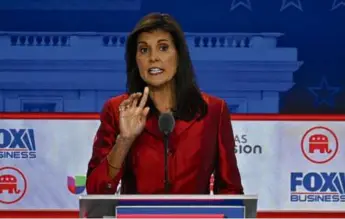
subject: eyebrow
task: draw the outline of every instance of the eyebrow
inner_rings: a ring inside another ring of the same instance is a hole
[[[159,42],[157,43],[166,42],[169,40],[165,39],[161,39],[157,41]],[[143,41],[139,41],[138,44],[147,44],[147,42]]]

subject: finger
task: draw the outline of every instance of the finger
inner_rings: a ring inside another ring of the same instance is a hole
[[[143,109],[144,108],[147,101],[149,92],[149,88],[147,87],[145,87],[144,92],[142,96],[141,100],[139,104],[139,108]]]
[[[128,97],[128,98],[121,102],[121,104],[119,106],[119,110],[122,111],[126,110],[130,105],[132,103],[134,96],[133,94]]]
[[[137,93],[135,93],[131,94],[124,102],[123,100],[123,104],[127,106],[128,105],[132,103],[135,98],[135,97]]]
[[[131,105],[132,109],[133,108],[137,107],[139,99],[140,98],[142,94],[139,92],[140,93],[136,93],[133,99],[133,101]]]
[[[120,105],[119,104],[119,108],[126,108],[126,106],[127,106],[133,101],[131,99],[127,99],[123,101],[122,101]]]
[[[145,117],[148,115],[150,108],[149,107],[145,107],[143,110],[143,112],[142,112]]]

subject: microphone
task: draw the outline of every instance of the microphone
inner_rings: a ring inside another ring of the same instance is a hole
[[[165,189],[165,193],[169,193],[170,187],[169,179],[168,174],[168,164],[169,144],[169,136],[173,130],[175,126],[175,120],[172,114],[170,113],[162,113],[159,117],[158,126],[159,124],[159,130],[163,133],[164,137],[164,141],[165,153],[164,159],[165,167],[164,165],[165,177],[164,185]]]
[[[158,120],[160,130],[165,136],[170,134],[173,130],[175,125],[175,120],[172,114],[170,113],[162,113],[159,117],[159,122]]]

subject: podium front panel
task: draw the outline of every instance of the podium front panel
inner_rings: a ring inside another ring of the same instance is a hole
[[[168,218],[172,216],[176,217],[191,218],[197,218],[202,215],[209,218],[222,218],[256,218],[257,201],[257,197],[237,196],[195,196],[193,195],[177,196],[156,195],[152,196],[139,195],[131,196],[122,195],[118,196],[85,196],[80,199],[80,217],[85,218],[100,218],[105,216],[123,218],[150,218]]]

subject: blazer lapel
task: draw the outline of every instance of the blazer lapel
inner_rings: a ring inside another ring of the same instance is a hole
[[[187,122],[182,120],[178,120],[176,121],[174,130],[172,134],[173,135],[177,137],[183,133],[185,131],[191,127],[197,120],[195,119],[192,120]]]

